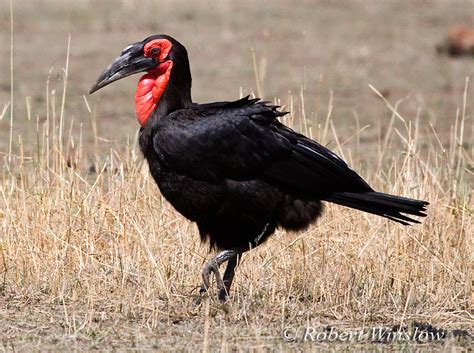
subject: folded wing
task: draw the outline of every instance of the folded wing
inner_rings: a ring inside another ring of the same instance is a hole
[[[285,114],[278,111],[277,107],[243,97],[240,101],[215,103],[175,112],[159,125],[159,132],[155,134],[154,147],[163,162],[175,171],[196,179],[216,183],[229,179],[242,181],[258,179],[297,197],[310,200],[324,200],[378,215],[406,224],[417,221],[403,214],[425,216],[426,202],[376,192],[336,154],[314,141],[292,130],[279,122],[277,118]]]

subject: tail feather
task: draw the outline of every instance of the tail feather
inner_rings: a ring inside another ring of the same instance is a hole
[[[325,198],[325,200],[331,202],[381,216],[400,223],[404,225],[408,225],[412,223],[420,223],[420,222],[405,215],[405,214],[422,217],[426,217],[426,207],[429,203],[424,201],[376,192],[350,193],[352,192],[342,192],[338,193],[335,193]]]

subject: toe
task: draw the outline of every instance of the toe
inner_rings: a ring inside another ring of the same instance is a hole
[[[219,301],[223,303],[227,301],[228,297],[228,293],[226,289],[224,288],[219,290],[218,297]]]

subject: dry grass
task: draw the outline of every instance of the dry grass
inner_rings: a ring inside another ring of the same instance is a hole
[[[426,322],[447,329],[466,329],[473,334],[472,220],[473,206],[472,184],[474,131],[471,88],[466,80],[464,92],[452,97],[459,109],[452,112],[453,122],[441,121],[437,130],[419,110],[405,115],[402,101],[379,99],[389,121],[378,121],[371,129],[358,120],[343,124],[334,119],[332,97],[323,108],[320,95],[291,96],[282,103],[293,112],[284,122],[324,143],[328,143],[378,190],[430,201],[429,215],[420,225],[404,227],[380,218],[328,204],[323,218],[307,231],[299,233],[278,232],[264,245],[244,255],[237,272],[231,300],[223,306],[212,296],[199,305],[195,304],[202,266],[209,257],[207,246],[200,244],[196,227],[184,219],[164,200],[152,179],[133,139],[112,143],[105,141],[98,130],[96,104],[89,105],[79,94],[67,95],[69,69],[66,64],[59,81],[52,75],[48,76],[45,99],[22,104],[22,95],[16,94],[15,108],[26,112],[20,122],[14,122],[3,137],[12,135],[0,152],[3,160],[0,188],[0,340],[4,350],[113,348],[193,350],[284,350],[321,348],[326,349],[420,349],[437,350],[467,348],[470,342],[450,340],[429,346],[409,344],[384,347],[356,343],[341,346],[325,342],[284,342],[280,336],[283,328],[336,326],[339,330],[368,328],[380,325],[409,325],[416,321]],[[9,102],[2,102],[0,123],[9,128],[9,104],[14,99],[11,92]],[[262,57],[257,57],[255,67],[260,71],[255,77],[262,79]],[[314,115],[306,114],[305,103],[316,107]],[[123,6],[132,6],[134,1],[123,1]],[[258,82],[259,89],[264,90],[264,82]],[[68,114],[68,107],[77,114]]]
[[[449,141],[440,141],[434,129],[421,135],[418,120],[406,120],[385,100],[392,113],[390,127],[381,137],[378,163],[366,167],[364,174],[377,189],[430,201],[429,215],[420,226],[404,227],[376,217],[329,205],[322,220],[306,231],[296,234],[278,232],[268,243],[245,255],[239,268],[232,298],[225,306],[210,298],[198,307],[194,304],[202,266],[207,256],[207,248],[199,243],[196,227],[178,215],[161,196],[133,142],[123,151],[111,150],[107,156],[96,156],[97,168],[91,168],[86,160],[82,140],[67,133],[73,122],[65,120],[64,101],[48,94],[47,119],[43,124],[31,122],[31,138],[27,141],[18,135],[18,150],[11,155],[5,154],[0,194],[2,234],[0,238],[1,339],[6,347],[118,347],[157,348],[169,343],[183,349],[207,347],[236,349],[274,347],[290,349],[279,337],[281,329],[286,327],[334,325],[340,328],[369,327],[380,324],[408,324],[415,319],[448,328],[472,328],[472,272],[468,271],[472,260],[472,195],[469,182],[472,174],[472,112],[467,111],[468,82]],[[290,115],[286,123],[307,128],[307,132],[322,140],[335,140],[338,152],[358,166],[363,156],[359,132],[345,142],[337,133],[331,119],[329,106],[327,119],[318,127],[309,128],[304,116]],[[67,74],[64,70],[64,91],[67,85]],[[394,153],[394,146],[403,146]]]

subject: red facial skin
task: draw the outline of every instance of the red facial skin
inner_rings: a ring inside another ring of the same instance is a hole
[[[135,101],[136,115],[139,122],[142,127],[144,128],[150,116],[163,94],[169,81],[173,63],[171,60],[164,61],[168,55],[172,47],[172,43],[165,39],[157,39],[146,44],[144,48],[144,57],[154,57],[159,64],[155,69],[147,71],[149,72],[141,77],[138,83],[135,96]],[[158,49],[156,53],[152,52]]]

